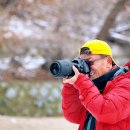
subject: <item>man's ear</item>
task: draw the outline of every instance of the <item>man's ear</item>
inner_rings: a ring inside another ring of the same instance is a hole
[[[112,57],[111,56],[107,56],[107,62],[112,65]]]

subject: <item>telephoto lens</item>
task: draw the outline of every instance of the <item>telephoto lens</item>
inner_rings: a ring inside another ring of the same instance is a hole
[[[51,72],[53,76],[58,77],[64,77],[74,75],[73,68],[72,70],[73,63],[70,61],[66,59],[67,60],[57,60],[52,63],[50,67],[50,72]]]

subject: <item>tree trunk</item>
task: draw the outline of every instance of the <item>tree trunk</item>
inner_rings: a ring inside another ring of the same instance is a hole
[[[97,39],[106,40],[109,32],[109,29],[114,25],[115,19],[118,14],[124,7],[125,2],[127,2],[127,0],[118,0],[117,2],[111,10],[106,19],[103,25],[101,30],[97,36]]]

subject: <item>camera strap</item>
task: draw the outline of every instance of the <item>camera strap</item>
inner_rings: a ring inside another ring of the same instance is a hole
[[[114,75],[111,80],[118,76],[119,75],[124,74],[130,70],[130,67],[126,66],[124,67],[120,67],[120,68]]]

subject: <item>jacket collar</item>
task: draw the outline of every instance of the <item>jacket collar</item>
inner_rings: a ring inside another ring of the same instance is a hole
[[[100,77],[93,80],[94,83],[101,93],[102,93],[108,81],[112,80],[114,75],[120,68],[121,67],[117,67],[113,69],[104,75]]]

